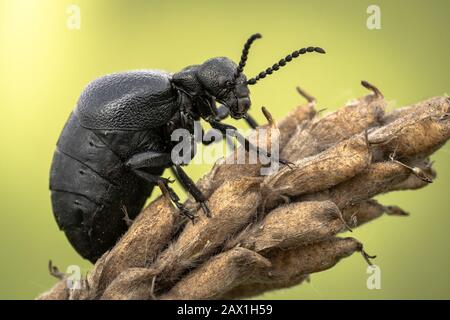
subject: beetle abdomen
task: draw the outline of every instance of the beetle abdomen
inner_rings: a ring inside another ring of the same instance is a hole
[[[76,250],[84,257],[94,262],[106,251],[111,248],[127,228],[124,218],[126,210],[130,218],[134,218],[139,212],[149,195],[153,186],[143,182],[124,168],[122,160],[90,130],[81,127],[76,116],[72,114],[66,124],[60,137],[53,159],[50,178],[50,188],[52,192],[52,206],[55,217],[60,228],[64,230],[69,240]]]

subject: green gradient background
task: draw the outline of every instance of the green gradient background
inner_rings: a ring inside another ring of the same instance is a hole
[[[173,1],[3,1],[0,5],[0,215],[0,299],[30,298],[47,289],[55,282],[47,273],[47,262],[50,257],[63,271],[68,265],[79,264],[85,271],[91,266],[77,255],[57,228],[51,213],[48,186],[48,173],[54,146],[61,129],[84,86],[92,79],[111,72],[142,68],[156,68],[175,71],[187,65],[201,62],[210,57],[223,55],[237,60],[246,37],[254,32],[261,32],[265,37],[256,43],[250,55],[246,73],[251,76],[270,65],[291,50],[308,45],[323,46],[328,52],[327,56],[309,55],[252,88],[253,114],[262,122],[259,106],[266,105],[278,119],[302,100],[293,89],[298,83],[318,98],[319,106],[334,110],[349,99],[365,94],[358,81],[365,79],[381,87],[392,108],[448,92],[450,82],[450,32],[450,1]],[[352,235],[362,241],[369,252],[378,254],[376,262],[382,269],[382,290],[366,289],[366,265],[358,254],[344,260],[331,270],[313,276],[310,284],[266,294],[261,298],[290,299],[339,299],[450,298],[449,209],[450,148],[448,144],[433,157],[439,175],[435,183],[424,190],[396,193],[380,197],[383,203],[400,205],[413,214],[408,218],[387,217],[356,230]],[[366,28],[366,8],[373,3],[380,5],[382,12],[382,29],[371,31]],[[71,31],[66,28],[66,7],[73,3],[81,7],[81,31]],[[209,166],[191,165],[188,170],[196,180]]]

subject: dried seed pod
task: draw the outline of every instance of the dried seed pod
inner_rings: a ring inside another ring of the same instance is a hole
[[[330,148],[314,156],[305,158],[296,162],[293,169],[285,167],[279,170],[276,174],[266,177],[262,186],[262,193],[265,199],[264,208],[273,208],[279,200],[281,195],[292,197],[304,194],[312,193],[327,189],[351,178],[362,172],[369,166],[371,159],[371,155],[368,149],[368,145],[364,134],[360,134],[341,142]]]
[[[302,126],[310,121],[316,116],[316,112],[312,103],[308,103],[307,105],[302,105],[298,107],[292,111],[282,120],[278,122],[278,127],[280,131],[280,149],[283,149],[299,126]]]
[[[394,109],[393,111],[388,113],[381,119],[382,125],[386,125],[391,123],[398,119],[409,115],[413,112],[414,108],[414,106],[405,106],[403,107]]]
[[[106,251],[97,261],[94,268],[85,276],[87,277],[81,277],[80,281],[73,290],[70,290],[69,300],[92,300],[97,298],[100,291],[101,282],[100,280],[106,263],[111,256],[109,255],[109,251]],[[66,279],[64,282],[67,284],[69,283]]]
[[[390,186],[398,184],[408,178],[410,173],[408,169],[396,163],[388,161],[388,162],[373,163],[363,172],[349,180],[345,181],[325,192],[321,193],[312,194],[300,197],[298,200],[306,201],[327,199],[332,201],[342,210],[349,206],[357,204],[373,197],[378,194],[389,191]]]
[[[355,227],[360,226],[377,218],[378,218],[384,214],[402,216],[407,216],[408,214],[400,208],[396,206],[384,206],[380,204],[375,200],[371,199],[353,205],[347,206],[342,213],[344,218],[350,226]]]
[[[311,245],[286,249],[274,249],[266,257],[271,261],[271,267],[256,274],[253,279],[253,283],[272,283],[289,282],[293,278],[298,279],[298,277],[322,271],[330,268],[337,264],[341,259],[349,256],[355,252],[362,252],[362,244],[354,238],[341,238],[333,237],[324,241],[317,243]]]
[[[350,102],[344,107],[322,118],[316,118],[294,134],[283,149],[281,154],[282,158],[287,159],[293,162],[299,159],[316,154],[328,148],[333,145],[365,130],[365,129],[380,125],[386,103],[383,97],[378,90],[371,94]],[[370,90],[373,90],[373,85]]]
[[[354,239],[340,239],[332,236],[343,223],[336,218],[328,220],[327,214],[320,215],[321,208],[315,212],[309,211],[311,227],[301,223],[308,215],[298,217],[299,221],[290,220],[297,214],[288,215],[281,206],[267,215],[256,216],[256,208],[261,206],[261,200],[270,195],[270,189],[265,187],[261,190],[262,177],[239,177],[247,168],[240,172],[223,176],[220,183],[214,181],[214,171],[205,185],[208,190],[216,190],[213,194],[207,193],[213,217],[208,219],[200,215],[196,225],[181,223],[177,215],[168,218],[168,232],[157,234],[158,239],[150,251],[142,250],[149,232],[156,228],[158,233],[161,229],[140,216],[122,240],[99,260],[83,282],[85,290],[73,290],[68,294],[64,279],[41,298],[88,299],[131,299],[140,298],[145,299],[167,294],[176,286],[180,286],[185,280],[191,284],[207,278],[202,268],[222,257],[220,253],[228,243],[240,243],[260,251],[273,265],[267,270],[248,265],[241,270],[242,274],[251,276],[237,277],[230,275],[228,279],[241,279],[214,286],[201,286],[203,291],[195,291],[192,296],[203,297],[239,297],[238,293],[255,293],[296,284],[303,280],[308,274],[332,267],[340,259],[358,250],[370,262],[370,258],[362,249],[362,245]],[[370,130],[369,134],[373,139],[370,154],[361,133],[368,125],[380,125],[379,120],[375,121],[375,102],[383,104],[381,92],[369,84],[365,83],[375,94],[345,108],[349,115],[327,117],[323,124],[313,120],[321,130],[311,125],[304,126],[305,132],[313,131],[313,141],[319,146],[313,146],[312,151],[315,156],[303,161],[304,166],[284,169],[270,177],[277,187],[278,195],[283,197],[283,188],[287,187],[295,196],[288,200],[298,201],[287,206],[290,210],[309,201],[333,201],[348,221],[354,216],[358,225],[380,216],[384,210],[385,214],[405,215],[404,211],[394,206],[383,206],[369,199],[378,194],[394,190],[422,187],[426,183],[423,175],[434,176],[431,166],[418,161],[440,146],[447,138],[449,99],[437,98],[413,106],[391,118],[384,127]],[[339,135],[340,131],[345,135],[350,133],[340,127],[345,119],[349,129],[355,131],[347,141]],[[173,206],[166,201],[162,206],[163,215],[173,211]],[[397,162],[388,160],[389,153],[397,149]],[[358,120],[355,116],[358,112],[373,115]],[[255,226],[256,222],[265,226],[259,233]],[[321,219],[325,222],[323,227],[315,223]],[[425,129],[430,130],[430,136],[424,135]],[[195,290],[195,285],[183,287],[185,291],[190,287]],[[162,250],[157,259],[151,259]],[[299,190],[290,189],[295,184]],[[364,156],[357,151],[364,149]],[[365,109],[357,109],[365,103]],[[337,175],[336,168],[343,171]],[[163,230],[167,224],[161,222]],[[285,126],[292,129],[292,123]],[[326,148],[320,155],[316,153]]]
[[[216,180],[217,173],[223,169],[221,167],[226,165],[224,158],[221,158],[216,161],[211,170],[204,175],[196,182],[196,186],[200,189],[207,199],[221,184],[217,178]],[[189,207],[195,207],[195,201],[191,195],[188,195],[188,198],[185,204]],[[240,169],[236,165],[236,170]]]
[[[104,290],[109,283],[119,275],[124,270],[131,268],[137,268],[144,267],[153,261],[157,255],[167,244],[173,235],[175,222],[180,216],[176,209],[165,197],[159,197],[145,208],[118,243],[111,251],[101,276],[101,284],[100,291]]]
[[[215,256],[188,274],[167,293],[159,297],[159,299],[177,300],[206,299],[217,299],[226,292],[248,279],[255,272],[266,269],[271,266],[269,260],[250,250],[237,247]]]
[[[300,283],[305,280],[309,279],[309,274],[320,272],[328,269],[337,264],[340,260],[349,256],[356,252],[361,252],[365,260],[369,257],[364,251],[362,244],[354,238],[341,238],[333,237],[319,243],[288,249],[276,249],[270,252],[268,258],[271,263],[271,267],[262,271],[254,276],[249,283],[244,283],[223,295],[223,298],[232,299],[250,297],[271,290],[288,287]]]
[[[99,299],[106,300],[145,300],[154,298],[152,290],[154,283],[155,276],[152,270],[144,268],[129,268],[119,274],[104,291]]]
[[[437,114],[446,113],[448,109],[447,110],[445,99],[449,101],[449,97],[445,96],[436,96],[414,104],[398,108],[389,113],[384,116],[382,121],[383,125],[389,124],[401,118],[404,120],[416,118],[418,114],[429,113],[436,115]]]
[[[428,184],[411,173],[409,169],[395,162],[388,161],[372,164],[367,170],[351,179],[342,183],[331,189],[323,192],[311,194],[299,197],[297,200],[308,201],[319,201],[330,200],[337,204],[342,211],[345,218],[347,208],[357,205],[379,194],[397,190],[402,190],[417,189],[423,187]],[[430,177],[434,177],[435,173],[428,161],[419,160],[414,164],[421,167]]]
[[[156,273],[161,275],[157,280],[157,289],[174,282],[178,278],[181,273],[194,265],[199,263],[218,248],[226,239],[240,231],[248,224],[250,219],[255,215],[258,203],[262,200],[259,191],[260,178],[243,177],[243,178],[226,182],[215,191],[208,201],[212,214],[210,218],[200,215],[195,224],[187,224],[174,243],[171,244],[159,257],[152,266]],[[224,198],[223,194],[228,194]]]
[[[229,299],[227,300],[236,299],[240,299],[254,297],[267,292],[279,289],[287,288],[295,286],[300,284],[305,281],[309,281],[309,275],[300,275],[302,276],[294,277],[285,282],[281,281],[274,283],[253,283],[247,284],[245,283],[236,287],[222,295],[219,299]]]
[[[269,213],[264,219],[248,229],[244,230],[236,237],[229,241],[226,247],[233,247],[237,245],[261,253],[274,248],[286,248],[304,245],[324,240],[338,233],[344,228],[344,224],[341,212],[332,201],[313,202],[306,202],[294,203],[278,207]]]
[[[62,280],[63,281],[58,281],[51,289],[39,295],[36,299],[39,300],[68,300],[70,295],[70,290],[67,288],[66,281]]]
[[[426,103],[419,104],[411,113],[400,118],[369,133],[369,142],[377,149],[377,159],[381,158],[387,159],[389,155],[395,153],[398,159],[410,158],[415,159],[425,158],[438,149],[450,138],[450,100],[446,97],[438,97],[427,100]]]

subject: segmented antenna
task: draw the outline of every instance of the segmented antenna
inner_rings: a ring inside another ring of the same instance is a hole
[[[243,72],[248,56],[249,50],[253,42],[258,39],[262,38],[262,36],[259,32],[255,34],[251,35],[247,41],[246,42],[243,49],[239,64],[236,72],[233,79],[237,79],[242,72]]]
[[[295,51],[288,55],[284,58],[280,60],[271,67],[267,68],[266,70],[261,72],[255,77],[248,80],[247,83],[248,85],[252,85],[256,84],[259,80],[264,78],[268,75],[269,75],[278,70],[289,62],[303,54],[313,52],[324,54],[326,53],[325,50],[319,47],[306,47],[308,48],[303,48]]]

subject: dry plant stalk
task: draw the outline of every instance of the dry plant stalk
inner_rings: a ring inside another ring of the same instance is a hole
[[[298,107],[276,125],[267,112],[269,133],[279,137],[281,156],[293,163],[268,176],[260,176],[261,163],[236,165],[227,162],[242,153],[242,148],[238,149],[227,159],[219,159],[211,171],[198,181],[198,185],[208,198],[209,206],[213,215],[209,219],[197,211],[197,222],[193,224],[180,217],[173,205],[163,195],[150,203],[131,225],[128,231],[109,252],[105,253],[85,278],[81,289],[68,289],[65,275],[51,265],[51,272],[61,279],[51,290],[41,295],[39,299],[231,299],[254,296],[267,291],[296,285],[308,279],[310,274],[331,268],[342,259],[359,251],[369,264],[371,257],[363,249],[363,245],[356,239],[338,237],[339,233],[371,221],[385,214],[403,216],[409,215],[397,206],[384,206],[371,198],[390,191],[419,189],[433,181],[436,175],[427,158],[450,138],[450,98],[437,97],[384,114],[386,103],[382,94],[376,87],[364,81],[362,85],[372,93],[352,101],[337,111],[320,118],[315,109],[316,100],[299,88],[299,93],[307,99],[307,103]],[[256,132],[249,138],[266,148],[270,146]],[[193,199],[188,199],[187,204],[194,208]]]

